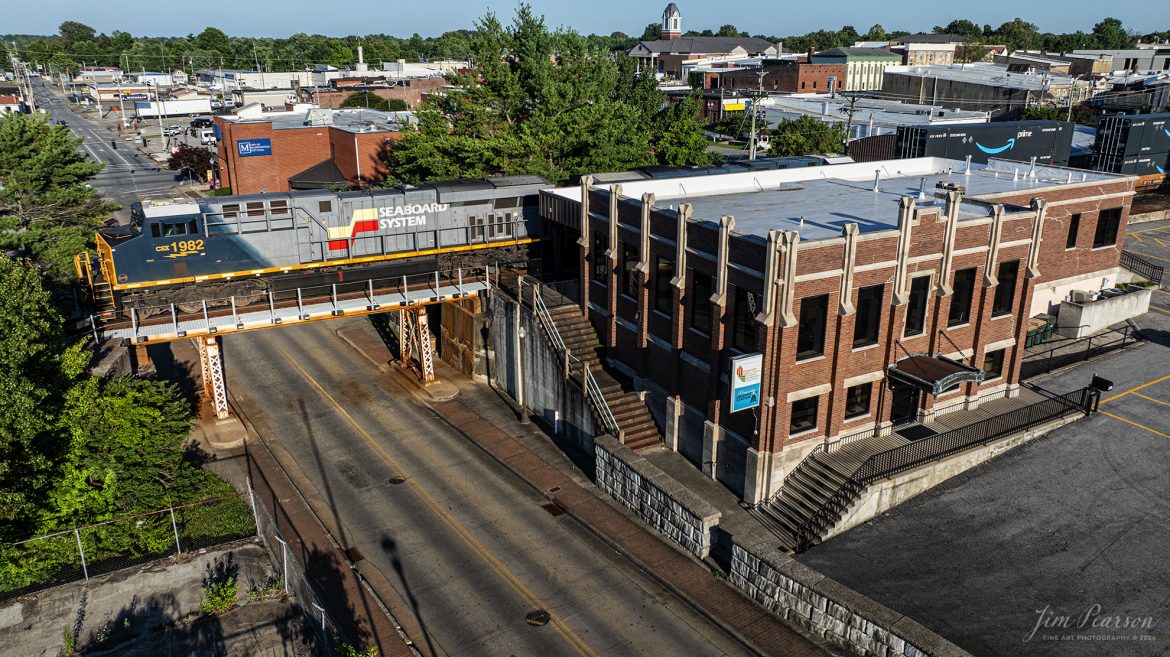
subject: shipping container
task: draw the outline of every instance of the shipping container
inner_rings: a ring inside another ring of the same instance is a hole
[[[1131,156],[1118,161],[1109,172],[1130,175],[1144,176],[1166,174],[1170,164],[1170,153],[1149,154]]]
[[[1170,112],[1157,114],[1125,115],[1104,116],[1100,119],[1094,146],[1094,152],[1099,161],[1103,161],[1137,155],[1156,154],[1170,152]]]
[[[896,137],[895,152],[897,158],[934,157],[963,160],[969,155],[975,163],[985,163],[992,158],[1029,162],[1033,156],[1042,164],[1063,166],[1068,163],[1074,129],[1073,123],[1054,121],[1012,121],[1006,122],[928,126],[899,126]]]

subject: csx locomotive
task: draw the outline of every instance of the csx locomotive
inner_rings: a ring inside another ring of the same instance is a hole
[[[136,307],[147,314],[173,303],[186,312],[194,312],[209,298],[225,304],[233,296],[239,306],[261,300],[269,291],[326,284],[330,282],[386,278],[526,257],[527,247],[539,238],[538,191],[551,183],[534,175],[429,182],[413,188],[342,192],[304,191],[201,198],[196,201],[165,204],[132,204],[130,224],[100,231],[97,240],[96,268],[90,255],[78,258],[79,274],[89,277],[96,295],[120,310]]]

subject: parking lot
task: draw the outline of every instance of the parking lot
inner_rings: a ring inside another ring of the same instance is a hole
[[[1170,270],[1170,221],[1160,221],[1133,225],[1129,228],[1124,249],[1154,264]],[[1151,312],[1161,313],[1170,318],[1170,292],[1160,289],[1155,292],[1151,301]],[[1170,274],[1163,280],[1163,288],[1170,286]]]
[[[1170,550],[1170,296],[1159,291],[1154,308],[1137,321],[1146,342],[1033,380],[1048,390],[1063,392],[1085,386],[1095,374],[1114,382],[1113,390],[1104,394],[1099,413],[1066,426],[946,482],[870,522],[799,555],[798,560],[920,622],[976,655],[1097,657],[1102,656],[1170,656],[1170,572],[1164,557]],[[1125,247],[1170,268],[1170,222],[1137,226],[1143,239],[1128,240]]]

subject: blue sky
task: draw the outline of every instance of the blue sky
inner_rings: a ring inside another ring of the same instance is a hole
[[[89,0],[0,0],[0,33],[53,33],[63,20],[79,20],[104,33],[121,28],[137,36],[167,36],[197,33],[210,24],[232,35],[284,37],[297,32],[319,33],[336,36],[379,33],[407,36],[416,32],[428,37],[452,29],[465,28],[490,8],[503,17],[511,15],[517,3],[480,0],[437,0],[408,2],[379,0],[347,0],[339,3],[316,0],[198,0],[124,3]],[[1027,0],[984,0],[974,3],[903,0],[899,2],[876,2],[872,0],[834,0],[823,5],[782,0],[680,1],[684,29],[712,29],[728,22],[752,33],[782,35],[801,34],[818,29],[837,29],[849,23],[863,34],[875,22],[890,30],[928,31],[955,18],[967,18],[979,24],[998,25],[1018,16],[1050,32],[1086,31],[1107,14],[1121,19],[1128,29],[1147,32],[1170,29],[1170,4],[1162,0],[1141,0],[1116,3],[1062,0],[1057,11],[1052,10],[1056,3]],[[609,33],[617,30],[638,35],[647,23],[658,21],[665,3],[661,0],[581,0],[552,2],[536,0],[530,4],[553,26],[566,25],[585,33]]]

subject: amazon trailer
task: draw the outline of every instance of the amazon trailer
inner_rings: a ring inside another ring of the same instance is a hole
[[[1094,170],[1142,176],[1164,176],[1170,168],[1170,113],[1105,116],[1100,120],[1092,155],[1091,166]]]
[[[935,157],[964,161],[969,155],[974,163],[987,163],[990,158],[1028,162],[1034,157],[1040,164],[1064,166],[1068,164],[1074,130],[1073,123],[1054,121],[1013,121],[1005,122],[939,125],[931,126],[903,126],[898,128],[895,143],[895,157],[900,158]]]

